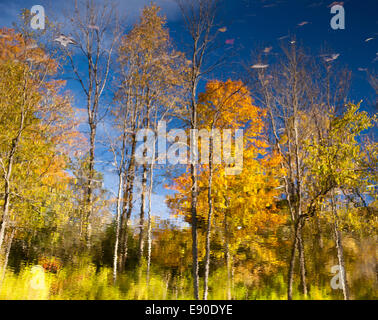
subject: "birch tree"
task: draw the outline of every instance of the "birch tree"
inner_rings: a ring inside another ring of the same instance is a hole
[[[194,132],[198,129],[197,92],[199,82],[203,75],[213,70],[216,64],[210,66],[206,65],[206,59],[217,34],[214,31],[218,0],[198,0],[194,1],[188,0],[176,0],[181,10],[186,29],[191,39],[190,46],[190,54],[191,68],[189,78],[189,99],[190,129]],[[198,195],[197,166],[196,135],[191,136],[191,142],[190,151],[192,184],[191,193],[192,198],[191,203],[191,208],[192,246],[192,253],[193,261],[192,270],[194,294],[195,299],[199,300],[199,285],[198,262],[197,227],[197,199]]]
[[[128,225],[133,210],[134,198],[133,194],[135,178],[139,164],[141,165],[142,175],[139,222],[138,259],[142,260],[144,251],[145,229],[145,213],[147,194],[148,171],[150,170],[150,180],[152,180],[152,166],[155,160],[155,154],[154,145],[152,151],[153,155],[152,159],[147,159],[147,152],[143,150],[142,163],[137,162],[136,156],[137,144],[137,130],[142,129],[152,129],[156,131],[157,119],[163,119],[166,114],[179,106],[187,72],[184,55],[173,48],[166,25],[165,17],[159,15],[160,8],[154,5],[144,7],[140,20],[127,35],[122,38],[119,54],[119,62],[121,66],[121,85],[116,97],[122,104],[130,117],[127,122],[127,127],[124,128],[129,144],[126,170],[123,188],[123,203],[121,219],[121,233],[120,237],[121,245],[119,268],[123,269],[126,262],[128,246]],[[122,120],[126,113],[119,115]],[[146,136],[142,142],[146,143]],[[152,185],[149,192],[152,192]]]
[[[305,221],[316,214],[318,208],[316,204],[332,190],[333,186],[331,182],[313,190],[306,181],[309,169],[305,162],[307,155],[306,140],[317,135],[321,140],[327,127],[327,114],[333,110],[335,114],[342,111],[346,102],[350,76],[349,71],[336,69],[330,62],[320,62],[307,55],[292,41],[290,48],[283,48],[284,58],[278,65],[271,67],[267,71],[262,69],[257,72],[257,80],[262,104],[267,108],[270,120],[271,140],[276,150],[282,157],[283,161],[281,165],[286,174],[282,177],[287,205],[294,228],[294,238],[289,261],[288,284],[288,299],[292,299],[295,261],[297,250],[299,258],[301,286],[304,297],[308,294],[307,289],[304,243],[302,234]]]
[[[62,34],[53,41],[59,42],[58,45],[72,72],[75,78],[79,83],[86,100],[87,123],[89,128],[89,150],[88,167],[89,165],[85,198],[85,206],[82,218],[83,222],[83,229],[81,233],[89,246],[91,230],[90,221],[93,210],[93,192],[94,186],[96,137],[98,124],[101,120],[105,111],[102,105],[103,97],[108,84],[113,55],[118,41],[120,37],[120,28],[118,20],[117,9],[116,5],[110,1],[100,2],[93,0],[74,0],[73,5],[74,11],[72,16],[63,28],[73,36]],[[83,59],[85,63],[83,66]]]

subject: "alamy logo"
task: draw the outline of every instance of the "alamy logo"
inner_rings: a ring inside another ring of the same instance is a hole
[[[221,130],[222,132],[218,129],[214,129],[210,131],[206,129],[196,130],[190,130],[190,136],[188,140],[186,131],[182,129],[171,129],[167,134],[167,126],[165,121],[159,121],[156,134],[152,129],[140,129],[136,135],[136,141],[142,143],[136,148],[135,159],[140,164],[150,164],[153,162],[160,164],[166,164],[167,160],[171,165],[182,164],[208,164],[210,153],[210,141],[212,141],[213,164],[227,164],[225,171],[226,175],[237,175],[241,173],[243,168],[243,129],[235,129],[235,145],[232,149],[232,130],[228,129]],[[154,157],[157,150],[157,158]],[[201,152],[199,156],[199,148]]]
[[[343,289],[342,282],[342,274],[346,275],[345,274],[344,270],[341,265],[336,265],[331,268],[331,273],[337,273],[331,280],[331,288],[335,290],[342,289]]]
[[[34,5],[31,9],[31,14],[32,16],[30,24],[31,28],[35,30],[44,30],[45,28],[45,11],[43,6],[39,5]]]
[[[331,14],[335,14],[335,16],[333,16],[330,22],[331,28],[335,30],[341,29],[345,29],[345,10],[343,6],[339,4],[336,4],[331,7]]]

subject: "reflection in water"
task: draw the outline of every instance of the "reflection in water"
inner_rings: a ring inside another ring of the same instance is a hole
[[[41,257],[32,248],[25,248],[23,241],[15,241],[14,245],[0,290],[0,299],[191,299],[193,294],[191,268],[191,229],[179,219],[161,220],[154,218],[152,224],[151,267],[147,278],[148,250],[144,251],[143,259],[138,260],[139,234],[139,227],[132,224],[130,228],[128,254],[124,270],[120,273],[114,286],[113,281],[112,258],[111,246],[114,239],[114,224],[109,224],[103,234],[93,233],[97,237],[90,251],[79,242],[69,241],[62,239],[63,243],[46,245],[45,251],[52,254]],[[230,290],[231,299],[286,299],[288,263],[291,249],[290,228],[284,224],[274,232],[266,232],[255,239],[235,239],[230,235],[230,247],[231,272],[229,274],[225,262],[223,230],[214,225],[211,247],[211,257],[208,299],[227,299]],[[334,275],[331,271],[332,267],[337,264],[337,255],[332,234],[323,231],[321,240],[309,227],[304,234],[306,266],[310,299],[343,299],[342,291],[332,289],[331,280]],[[347,235],[344,239],[344,247],[347,275],[352,299],[377,299],[375,241],[367,238],[359,240]],[[205,229],[200,229],[198,235],[200,287],[203,286],[205,251]],[[296,281],[293,299],[302,299],[300,282]],[[33,261],[37,261],[40,265],[32,265]],[[69,256],[68,252],[77,252]]]

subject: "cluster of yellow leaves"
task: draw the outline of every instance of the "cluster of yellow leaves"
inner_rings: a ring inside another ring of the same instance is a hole
[[[133,88],[137,91],[135,94],[130,91],[126,90],[129,98],[133,96],[138,97],[144,92],[148,91],[148,99],[156,104],[163,105],[172,103],[172,92],[175,91],[175,101],[179,96],[178,92],[187,80],[187,68],[184,54],[175,50],[171,45],[169,31],[166,27],[166,19],[159,14],[160,8],[152,4],[153,5],[144,7],[139,23],[135,24],[128,34],[121,39],[121,44],[119,50],[119,61],[123,69],[125,79],[123,84],[124,88]],[[120,92],[121,96],[126,93]]]
[[[280,157],[276,154],[270,152],[265,136],[264,119],[266,112],[254,105],[249,91],[241,81],[234,81],[228,80],[227,82],[211,81],[207,84],[205,92],[200,94],[198,107],[199,129],[244,129],[244,142],[243,171],[238,175],[227,175],[225,171],[227,164],[215,164],[213,170],[212,197],[214,208],[213,231],[223,233],[225,220],[227,220],[228,228],[227,235],[231,252],[234,256],[240,247],[251,247],[256,240],[266,237],[274,238],[275,233],[281,225],[286,222],[286,217],[278,212],[275,203],[275,199],[278,195],[279,177],[282,173],[280,167]],[[191,178],[189,171],[175,179],[172,189],[177,192],[172,196],[168,197],[167,202],[174,215],[182,215],[189,224],[191,220],[190,212],[191,200],[190,192],[191,184]],[[204,230],[207,223],[208,203],[208,183],[209,171],[207,165],[202,165],[199,170],[198,183],[199,190],[197,211],[199,228]],[[265,259],[271,259],[270,252],[265,255]],[[218,256],[221,252],[213,252],[213,256]],[[238,258],[243,259],[241,254]]]

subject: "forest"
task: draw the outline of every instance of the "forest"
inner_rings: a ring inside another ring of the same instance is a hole
[[[132,25],[126,24],[116,1],[72,0],[71,7],[60,21],[47,7],[44,30],[31,28],[35,15],[27,7],[14,22],[13,27],[0,27],[0,300],[166,300],[304,300],[374,300],[378,298],[376,243],[378,224],[378,146],[377,142],[378,72],[366,71],[366,83],[375,94],[375,99],[351,96],[352,71],[325,48],[319,53],[303,45],[295,35],[281,41],[277,47],[255,47],[246,59],[240,57],[232,39],[224,39],[228,31],[217,15],[223,3],[218,0],[174,0],[182,18],[175,38],[166,17],[158,5],[152,2],[144,6]]]

